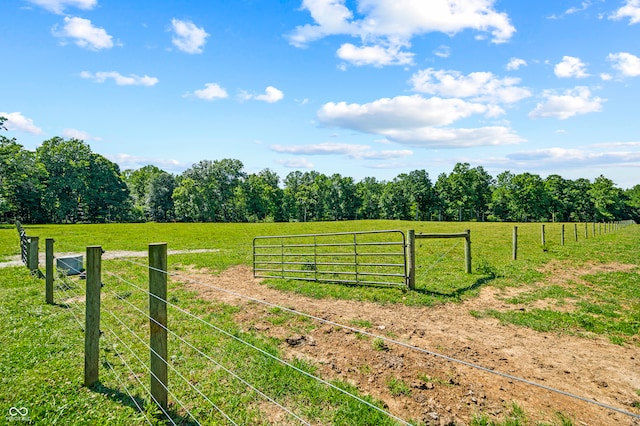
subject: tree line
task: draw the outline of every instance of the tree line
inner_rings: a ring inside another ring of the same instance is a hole
[[[119,165],[94,152],[81,140],[56,137],[45,141],[34,151],[25,150],[16,140],[0,135],[0,221],[18,220],[27,223],[90,223],[155,221],[216,222],[317,221],[372,219],[462,221],[607,221],[629,219],[640,221],[640,184],[624,191],[602,175],[591,181],[587,179],[567,180],[556,174],[543,178],[536,174],[503,172],[494,178],[480,166],[472,167],[466,163],[458,163],[449,174],[441,173],[434,182],[424,169],[401,174],[388,182],[369,176],[356,183],[353,178],[335,174],[328,176],[316,171],[293,171],[282,179],[269,168],[256,173],[245,173],[243,163],[237,159],[203,160],[176,176],[152,165],[135,170],[120,171]]]

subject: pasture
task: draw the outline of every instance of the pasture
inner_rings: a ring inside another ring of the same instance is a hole
[[[9,419],[21,408],[29,409],[25,419],[37,424],[165,424],[148,392],[148,307],[146,259],[141,254],[150,242],[166,242],[169,249],[186,251],[169,255],[169,376],[170,390],[168,416],[177,424],[455,424],[606,424],[611,420],[630,425],[640,416],[640,260],[638,256],[640,229],[637,225],[614,230],[580,223],[576,242],[573,223],[565,225],[565,243],[561,246],[561,224],[545,223],[545,245],[541,240],[541,224],[358,221],[345,222],[252,224],[134,224],[25,226],[28,234],[40,237],[42,254],[46,237],[55,239],[55,253],[84,253],[86,246],[99,245],[104,249],[100,383],[89,389],[83,387],[83,281],[68,277],[56,280],[55,305],[44,304],[44,284],[23,267],[0,268],[0,308],[2,333],[0,406]],[[274,279],[258,280],[251,275],[252,243],[255,236],[379,230],[383,229],[435,233],[471,231],[472,274],[465,273],[463,245],[455,240],[418,240],[416,251],[416,289],[380,288]],[[0,262],[7,262],[19,255],[18,236],[14,226],[0,226]],[[619,409],[615,411],[526,383],[532,382]],[[512,260],[512,226],[518,225],[518,260]],[[522,378],[522,382],[492,374],[491,370]],[[479,370],[444,357],[485,368]]]

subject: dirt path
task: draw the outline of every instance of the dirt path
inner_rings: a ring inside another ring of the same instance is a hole
[[[101,259],[131,258],[136,257],[148,257],[148,251],[134,251],[112,250],[107,252],[106,250]],[[194,250],[168,250],[168,255],[177,254],[189,254],[193,253],[216,252],[220,250],[216,249],[196,249]],[[4,262],[0,262],[0,268],[12,267],[24,265],[19,254],[11,258],[11,260]],[[56,258],[85,256],[83,253],[72,253],[68,252],[66,253],[54,253]],[[45,253],[39,253],[39,264],[44,266],[45,260]]]
[[[365,331],[520,378],[639,414],[640,396],[635,393],[640,387],[640,347],[614,345],[602,338],[591,339],[537,332],[529,329],[500,324],[496,319],[472,317],[469,312],[488,308],[513,309],[513,305],[503,303],[497,290],[487,286],[478,298],[459,304],[448,304],[436,307],[412,307],[340,300],[317,300],[268,288],[252,277],[249,267],[239,265],[217,276],[207,273],[190,273],[184,277],[185,287],[199,292],[201,298],[243,306],[236,319],[247,330],[252,329],[283,340],[281,346],[287,357],[306,358],[318,365],[324,377],[343,379],[356,385],[364,392],[383,400],[394,415],[435,425],[466,424],[473,415],[481,412],[500,420],[508,414],[514,401],[524,409],[529,419],[560,423],[559,412],[571,418],[576,425],[640,425],[637,419],[543,389],[390,343],[374,346],[374,339],[335,326],[318,323],[316,328],[304,334],[285,325],[275,325],[269,319],[273,314],[269,307],[212,289],[214,286],[346,325],[361,324],[372,325]],[[401,380],[409,386],[410,392],[397,396],[391,396],[389,383],[391,379]],[[569,280],[568,268],[559,267]],[[561,274],[553,274],[554,280],[562,280]],[[573,271],[578,275],[585,271]]]

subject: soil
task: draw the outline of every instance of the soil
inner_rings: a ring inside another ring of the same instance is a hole
[[[344,380],[354,384],[363,392],[383,401],[393,415],[430,425],[466,425],[474,415],[481,413],[492,419],[502,421],[510,414],[514,403],[523,409],[532,424],[539,421],[562,425],[561,413],[576,425],[640,425],[638,418],[494,373],[498,372],[640,415],[640,347],[637,335],[633,344],[623,346],[611,344],[606,337],[594,336],[584,337],[537,332],[526,328],[501,324],[495,319],[473,317],[469,311],[491,309],[531,309],[533,305],[511,305],[503,301],[520,290],[502,291],[492,287],[483,288],[479,297],[457,304],[447,304],[434,307],[412,307],[330,299],[315,299],[271,289],[253,277],[250,267],[239,265],[217,275],[210,271],[190,271],[182,275],[185,288],[197,291],[202,299],[229,303],[242,308],[235,318],[245,331],[253,330],[280,339],[282,351],[287,359],[304,358],[317,365],[323,378]],[[317,321],[310,331],[298,322],[274,325],[272,307],[252,301],[247,296],[355,328],[362,328],[352,324],[365,324],[363,331],[426,350],[427,353],[358,333],[351,329]],[[557,285],[581,280],[579,276],[601,270],[631,270],[635,266],[618,264],[594,265],[578,268],[557,262],[547,265],[550,279]],[[391,379],[402,380],[409,388],[392,396],[389,384]],[[482,370],[443,358],[443,356],[481,366],[491,371]],[[247,297],[242,298],[216,289],[227,290]]]

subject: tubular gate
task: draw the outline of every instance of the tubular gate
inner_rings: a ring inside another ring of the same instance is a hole
[[[407,263],[405,234],[400,230],[390,231],[372,231],[276,236],[260,236],[253,239],[253,265],[254,277],[291,279],[310,281],[382,286],[407,286]]]

